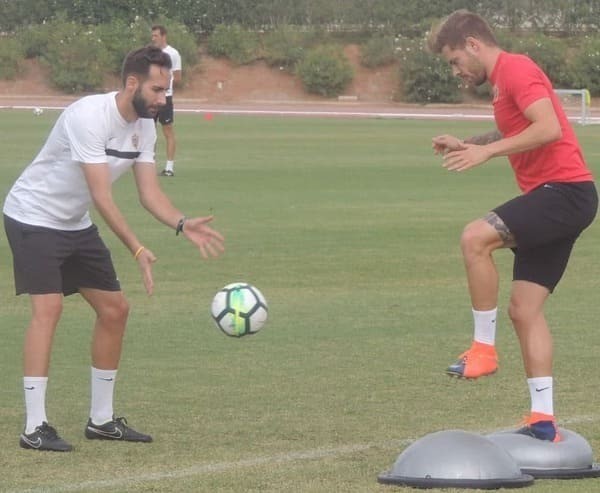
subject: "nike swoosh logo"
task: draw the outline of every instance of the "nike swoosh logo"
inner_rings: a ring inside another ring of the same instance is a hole
[[[113,381],[113,378],[111,377],[112,378],[97,377],[101,380],[111,382],[109,381]]]
[[[35,388],[35,386],[30,386],[32,387],[24,387],[26,391],[27,390],[34,390]]]
[[[88,426],[87,429],[92,432],[105,437],[116,439],[120,439],[124,436],[123,435],[122,431],[118,428],[110,432],[101,430],[99,429]]]
[[[536,388],[536,390],[535,388],[536,392],[541,392],[545,390],[550,389],[550,386],[546,386],[548,387],[540,388]]]
[[[33,448],[37,449],[41,447],[42,443],[42,441],[40,437],[39,437],[34,441],[33,441],[29,439],[23,434],[22,433],[21,437],[24,442]]]

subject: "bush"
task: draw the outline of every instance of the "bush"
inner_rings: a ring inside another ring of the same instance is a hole
[[[52,23],[46,23],[48,24],[32,25],[26,26],[17,32],[17,37],[22,47],[25,57],[29,59],[43,56],[47,50],[52,30]]]
[[[280,26],[277,29],[266,34],[263,39],[264,55],[266,61],[270,66],[281,67],[290,70],[294,68],[304,56],[313,34],[312,32],[302,32],[291,26]]]
[[[396,60],[395,45],[395,39],[391,36],[376,35],[361,46],[361,64],[366,67],[372,68],[389,64]]]
[[[107,70],[111,68],[111,57],[107,48],[98,35],[93,27],[83,26],[69,22],[60,21],[52,24],[52,28],[46,51],[42,58],[51,68],[50,76],[53,83],[58,88],[71,93],[79,92],[94,91],[103,87],[104,76]]]
[[[543,34],[535,34],[530,36],[513,38],[508,44],[510,44],[510,51],[525,54],[537,63],[544,71],[556,88],[564,87],[569,88],[573,86],[573,74],[567,69],[567,61],[568,45],[564,40],[554,37],[547,36]]]
[[[181,56],[184,76],[186,69],[196,64],[198,59],[197,48],[194,36],[190,34],[184,25],[165,19],[160,18],[155,22],[150,23],[143,20],[137,20],[127,25],[123,21],[117,20],[96,26],[96,32],[99,38],[105,46],[110,55],[110,65],[107,69],[116,74],[120,73],[123,60],[130,51],[149,44],[151,40],[151,27],[155,24],[164,25],[167,29],[167,37],[168,43],[177,49]]]
[[[24,52],[19,40],[14,37],[0,37],[0,79],[13,79],[20,73],[20,62],[24,56]]]
[[[108,62],[106,70],[114,74],[119,74],[121,70],[123,61],[126,55],[131,51],[149,43],[150,39],[150,27],[145,25],[135,24],[128,25],[123,20],[114,20],[109,23],[97,25],[94,29],[98,38],[107,52]]]
[[[455,103],[461,101],[460,83],[457,78],[453,76],[447,63],[440,57],[432,54],[425,50],[421,42],[405,40],[399,48],[400,68],[400,77],[402,85],[403,100],[408,102],[423,103]]]
[[[596,37],[590,37],[586,36],[583,40],[577,53],[569,66],[570,71],[573,75],[573,88],[581,89],[585,88],[589,90],[592,96],[600,96],[600,39]]]
[[[297,72],[306,90],[310,93],[318,94],[323,96],[332,97],[339,95],[351,81],[353,77],[353,72],[350,63],[338,47],[324,45],[313,49],[306,56],[298,65]]]
[[[208,53],[215,57],[223,57],[228,58],[238,65],[247,64],[259,58],[260,46],[258,36],[254,33],[244,29],[239,24],[234,24],[229,26],[223,25],[218,25],[208,39],[207,45]]]

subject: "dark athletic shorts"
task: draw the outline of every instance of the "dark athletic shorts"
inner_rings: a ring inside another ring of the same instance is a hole
[[[96,225],[77,231],[65,231],[24,224],[4,215],[4,222],[6,234],[12,251],[16,294],[39,294],[62,293],[66,296],[78,292],[79,288],[93,288],[108,291],[120,291],[120,285],[115,272],[110,253],[100,237]]]
[[[598,196],[593,182],[563,183],[546,183],[528,193],[515,198],[498,207],[493,210],[504,222],[516,240],[517,246],[514,250],[513,280],[524,280],[539,284],[553,291],[564,273],[574,244],[579,235],[595,218],[598,205]]]
[[[155,118],[155,122],[157,120],[163,125],[172,124],[174,121],[174,111],[173,100],[172,96],[166,96],[166,104],[158,113]]]

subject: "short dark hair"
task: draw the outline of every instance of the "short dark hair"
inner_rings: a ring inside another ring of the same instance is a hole
[[[490,46],[499,46],[490,26],[483,17],[464,9],[461,9],[454,12],[440,22],[432,31],[428,39],[428,48],[433,53],[441,53],[442,49],[446,46],[451,49],[457,49],[466,47],[466,38],[471,37],[475,38]]]
[[[126,57],[123,63],[121,76],[124,87],[128,76],[133,75],[139,76],[143,79],[147,78],[149,74],[150,66],[155,65],[166,68],[171,69],[172,65],[170,56],[161,49],[152,45],[148,45],[130,52]]]
[[[155,31],[158,30],[162,36],[166,35],[167,34],[167,30],[165,26],[163,25],[157,24],[152,26],[151,31]]]

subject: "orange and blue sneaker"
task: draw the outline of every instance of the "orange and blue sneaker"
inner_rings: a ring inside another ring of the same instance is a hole
[[[446,369],[446,373],[451,376],[468,379],[475,379],[480,377],[494,374],[498,368],[498,357],[496,351],[495,346],[483,343],[474,340],[471,347],[466,351],[460,355],[457,361]]]
[[[525,426],[516,431],[517,433],[531,436],[537,439],[558,443],[561,439],[554,416],[537,412],[532,412],[525,420]]]

